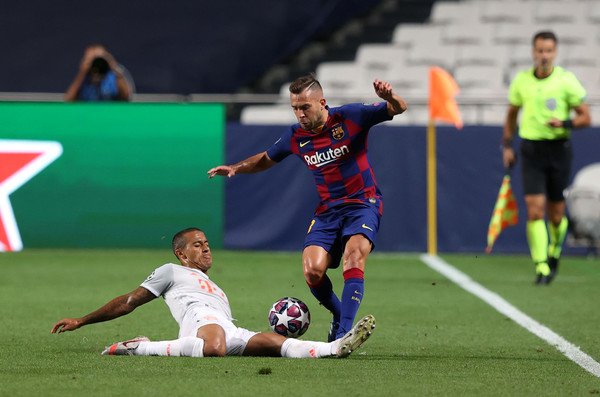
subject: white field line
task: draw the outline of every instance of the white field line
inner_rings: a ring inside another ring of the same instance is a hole
[[[449,264],[437,256],[423,254],[420,258],[427,266],[440,273],[452,281],[465,290],[473,294],[518,324],[556,348],[568,358],[595,376],[600,378],[600,364],[591,357],[574,345],[550,329],[519,310],[497,294],[487,289],[473,280],[467,275]]]

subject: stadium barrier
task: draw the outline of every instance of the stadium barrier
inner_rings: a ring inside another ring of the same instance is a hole
[[[223,236],[223,180],[209,181],[205,174],[208,168],[223,161],[224,124],[224,106],[219,104],[121,104],[5,102],[0,104],[0,229],[0,250],[7,251],[21,239],[24,247],[169,247],[171,235],[181,228],[197,225],[205,229],[215,247],[221,247]],[[60,155],[42,169],[36,165],[36,159],[45,149],[35,147],[39,143],[53,143],[62,149]]]

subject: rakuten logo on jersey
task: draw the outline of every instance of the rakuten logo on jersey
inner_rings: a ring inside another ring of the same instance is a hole
[[[317,167],[321,167],[338,159],[350,152],[349,148],[345,145],[335,149],[331,148],[321,152],[317,152],[312,155],[305,155],[304,158],[307,164],[308,165],[312,165]]]

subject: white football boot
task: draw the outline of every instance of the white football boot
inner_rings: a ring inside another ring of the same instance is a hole
[[[375,318],[371,315],[367,315],[357,322],[350,331],[338,340],[338,345],[336,355],[339,358],[344,358],[348,356],[365,342],[371,335],[375,327]]]
[[[134,355],[134,351],[138,348],[140,342],[150,341],[150,339],[144,336],[139,336],[135,338],[130,340],[115,343],[107,347],[102,351],[101,355]]]

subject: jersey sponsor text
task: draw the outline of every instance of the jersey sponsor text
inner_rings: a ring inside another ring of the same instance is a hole
[[[317,167],[320,167],[327,164],[332,162],[349,153],[350,151],[347,145],[344,145],[340,147],[334,149],[329,147],[326,151],[318,152],[310,156],[308,155],[303,155],[307,165],[313,165]]]

